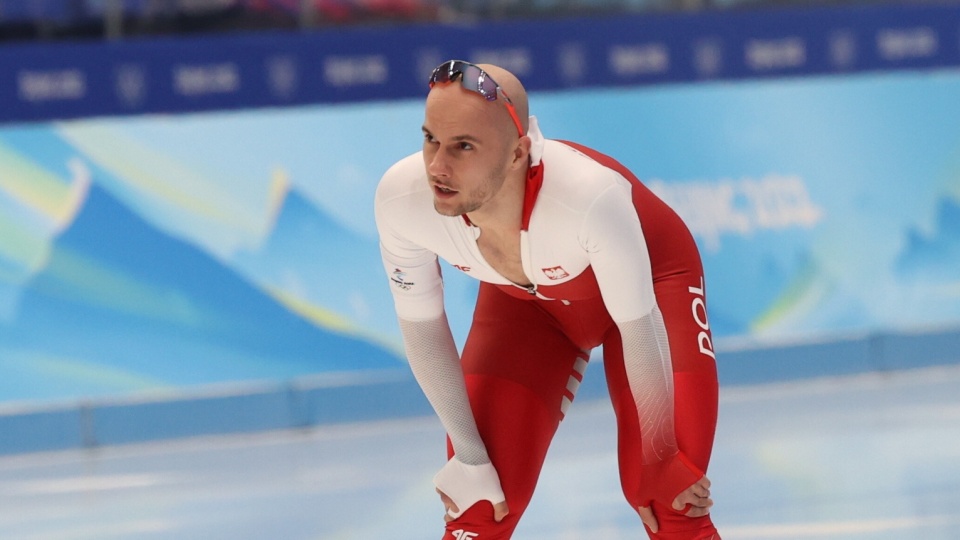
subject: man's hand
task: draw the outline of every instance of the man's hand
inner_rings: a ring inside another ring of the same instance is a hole
[[[707,515],[713,504],[710,494],[709,488],[711,484],[708,478],[704,476],[694,484],[679,494],[672,503],[673,509],[689,517],[701,517]],[[638,507],[637,509],[642,521],[653,533],[657,533],[659,529],[658,522],[651,507]]]
[[[448,521],[458,518],[461,514],[480,501],[489,501],[494,507],[494,518],[498,523],[509,512],[497,472],[492,463],[488,463],[477,465],[468,465],[461,462],[454,455],[441,470],[434,476],[434,483],[447,511]]]
[[[460,510],[451,498],[438,489],[437,492],[439,494],[444,506],[446,512],[443,519],[448,522],[453,520],[452,514],[456,514],[460,512]],[[506,501],[502,501],[493,505],[494,513],[494,520],[499,523],[509,512],[509,509]]]

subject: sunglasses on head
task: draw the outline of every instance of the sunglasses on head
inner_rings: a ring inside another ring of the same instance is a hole
[[[524,137],[524,130],[511,100],[501,87],[484,71],[474,64],[460,60],[450,60],[440,65],[432,71],[429,81],[430,88],[439,83],[445,83],[454,82],[459,76],[461,84],[464,89],[478,93],[488,101],[496,101],[500,95],[518,131],[520,137]]]

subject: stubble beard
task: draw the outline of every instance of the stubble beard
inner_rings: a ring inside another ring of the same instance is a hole
[[[462,215],[477,210],[483,203],[473,199],[459,203],[455,206],[444,205],[441,201],[434,199],[434,208],[439,214],[450,217]],[[458,196],[462,194],[459,192]]]
[[[446,205],[441,201],[434,197],[434,208],[439,214],[450,217],[463,215],[477,210],[492,198],[502,187],[505,181],[505,171],[501,171],[500,174],[493,173],[487,177],[485,182],[481,185],[469,192],[458,192],[455,197],[465,196],[466,198],[452,207]]]

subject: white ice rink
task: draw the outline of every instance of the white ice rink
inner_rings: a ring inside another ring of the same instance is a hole
[[[439,539],[443,513],[429,480],[443,460],[443,433],[435,419],[425,418],[243,436],[233,436],[0,458],[0,540],[161,539],[191,540],[240,539]],[[710,472],[715,502],[714,519],[725,539],[960,539],[960,366],[774,385],[722,388],[718,435]],[[557,435],[533,501],[514,538],[551,540],[644,538],[637,518],[621,497],[617,479],[612,411],[605,401],[576,402]]]

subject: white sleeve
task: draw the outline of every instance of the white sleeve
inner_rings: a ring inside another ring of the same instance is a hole
[[[380,247],[383,265],[388,277],[398,316],[411,320],[421,320],[434,319],[443,312],[443,288],[438,259],[436,254],[405,239],[395,230],[389,214],[378,203],[376,213],[376,220],[380,238]]]
[[[411,218],[402,206],[393,206],[390,199],[384,196],[385,189],[378,189],[376,207],[376,220],[381,242],[381,253],[397,312],[407,358],[414,375],[450,436],[455,450],[463,462],[474,465],[489,462],[484,445],[480,439],[468,400],[459,355],[444,310],[443,287],[437,255],[405,238],[397,225]]]
[[[408,321],[401,318],[400,324],[411,369],[446,430],[456,455],[434,476],[434,484],[455,502],[459,511],[449,513],[455,519],[481,499],[496,504],[505,499],[496,469],[491,463],[484,444],[479,434],[467,395],[464,378],[457,350],[445,315],[432,321]]]
[[[455,452],[461,461],[467,464],[474,465],[490,462],[485,447],[479,435],[466,392],[464,377],[458,353],[445,314],[436,319],[428,321],[410,321],[400,318],[400,324],[407,356],[414,375],[440,419],[450,438]]]
[[[442,278],[436,254],[406,239],[396,226],[405,216],[384,201],[383,192],[378,189],[375,213],[381,244],[381,255],[394,300],[409,365],[422,390],[434,409],[450,438],[455,454],[434,478],[435,484],[456,503],[461,512],[450,514],[456,518],[479,500],[489,500],[493,503],[500,503],[504,498],[497,473],[490,460],[478,430],[470,405],[459,355],[444,310]]]
[[[654,294],[650,259],[639,218],[632,202],[629,184],[617,183],[599,196],[589,210],[581,234],[581,241],[588,253],[605,305],[621,332],[625,367],[640,421],[643,444],[643,464],[659,462],[677,453],[674,425],[672,365],[666,331]]]
[[[599,287],[606,307],[614,321],[618,323],[638,319],[650,313],[656,302],[653,287],[650,258],[637,212],[632,203],[630,185],[619,183],[608,188],[594,200],[586,215],[580,234],[581,245],[588,253],[590,263],[597,277]]]

